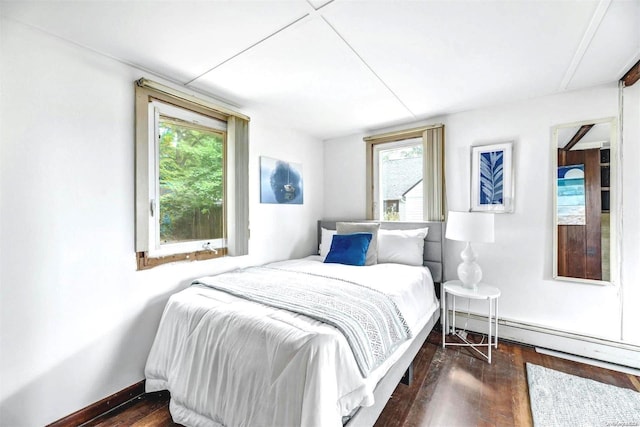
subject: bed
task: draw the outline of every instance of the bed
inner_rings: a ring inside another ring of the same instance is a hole
[[[251,425],[359,426],[373,425],[392,393],[439,317],[439,312],[434,283],[442,280],[442,224],[437,222],[423,223],[382,223],[379,227],[385,230],[413,230],[428,227],[420,253],[423,262],[420,266],[386,262],[364,267],[323,263],[325,253],[297,260],[284,261],[198,279],[191,287],[170,296],[145,368],[146,392],[170,390],[170,410],[174,421],[189,426]],[[369,312],[384,312],[385,306],[399,318],[384,313],[378,320],[369,320],[359,329],[343,318],[353,311],[351,319],[364,317]],[[318,221],[318,236],[322,250],[321,237],[346,222]],[[326,308],[301,314],[297,305],[304,299],[312,299],[314,310],[326,303]],[[328,289],[335,290],[339,297],[319,304]],[[399,286],[399,278],[406,278],[406,287]]]

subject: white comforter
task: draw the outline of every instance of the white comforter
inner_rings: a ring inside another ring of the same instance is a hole
[[[147,392],[168,389],[171,393],[170,410],[175,422],[190,426],[341,426],[342,418],[358,407],[372,405],[375,385],[408,346],[409,341],[403,345],[381,366],[363,379],[346,339],[336,328],[304,316],[254,303],[225,293],[201,286],[192,286],[170,297],[145,368]],[[359,267],[322,263],[318,256],[275,263],[278,267],[342,278],[376,288],[391,295],[414,334],[420,330],[438,307],[430,274],[426,268],[389,264]]]

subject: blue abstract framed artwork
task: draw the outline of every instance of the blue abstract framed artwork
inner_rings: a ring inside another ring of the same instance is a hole
[[[512,212],[514,199],[513,190],[513,169],[512,164],[513,142],[472,147],[471,194],[471,211],[483,211],[499,213]]]
[[[558,225],[586,225],[585,181],[584,168],[584,164],[576,164],[578,165],[562,166],[558,166],[557,187],[557,221]]]
[[[303,204],[303,188],[302,167],[300,164],[288,162],[267,157],[260,157],[260,202],[267,204]]]

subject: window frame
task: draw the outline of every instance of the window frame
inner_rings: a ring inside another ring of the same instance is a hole
[[[383,214],[384,209],[381,197],[382,190],[380,185],[380,152],[383,151],[392,150],[420,145],[424,146],[421,137],[413,137],[396,141],[384,142],[377,143],[372,145],[372,190],[372,206],[371,210],[372,214],[372,219],[377,220],[383,220],[384,215]],[[422,165],[422,178],[424,181],[424,159]],[[423,151],[423,159],[424,157],[424,149]]]
[[[445,134],[443,124],[435,124],[429,126],[395,131],[371,136],[364,137],[366,156],[366,218],[372,220],[376,217],[376,207],[374,203],[375,179],[374,174],[374,151],[378,145],[388,145],[392,143],[405,141],[421,137],[423,146],[423,221],[444,221],[445,217],[446,194],[445,183],[444,156]]]
[[[248,117],[183,93],[146,79],[138,79],[135,84],[136,176],[136,231],[135,247],[138,271],[166,263],[184,260],[200,260],[223,257],[229,255],[244,255],[248,253],[248,180],[246,176],[248,172]],[[213,243],[214,239],[210,239],[167,245],[161,251],[156,248],[159,238],[159,224],[155,225],[156,217],[152,215],[152,209],[159,213],[158,200],[150,197],[158,193],[159,180],[158,176],[159,156],[153,102],[166,105],[166,110],[191,112],[195,117],[202,116],[218,122],[225,122],[227,127],[224,140],[224,207],[223,222],[224,238],[222,248],[212,244],[209,248],[202,247],[208,242]]]
[[[223,188],[223,235],[220,239],[210,238],[166,244],[162,244],[160,237],[160,229],[158,219],[160,211],[160,178],[159,174],[160,158],[160,135],[158,134],[160,117],[167,117],[194,124],[207,130],[221,134],[223,147],[223,187],[227,177],[226,153],[227,141],[227,122],[209,116],[154,99],[148,104],[149,112],[149,178],[156,185],[149,185],[149,200],[153,208],[149,217],[149,236],[148,257],[158,257],[199,251],[210,245],[213,251],[226,248],[226,217],[224,208],[226,204],[226,188]]]

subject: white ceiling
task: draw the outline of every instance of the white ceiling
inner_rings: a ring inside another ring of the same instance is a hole
[[[473,1],[340,0],[114,1],[48,1],[1,1],[4,16],[166,78],[174,82],[227,101],[245,111],[267,111],[275,119],[318,138],[324,139],[476,108],[617,81],[640,57],[640,0]]]

